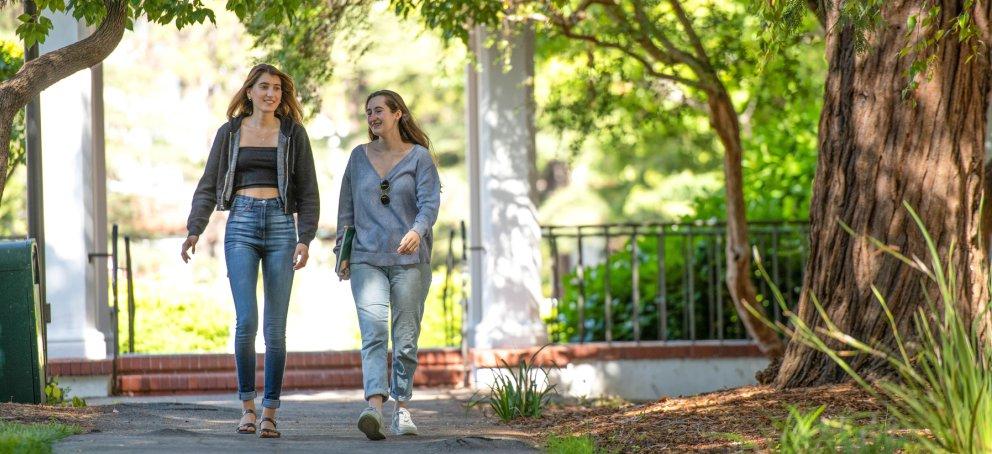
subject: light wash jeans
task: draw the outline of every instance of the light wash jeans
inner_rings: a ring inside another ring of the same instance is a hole
[[[263,334],[266,348],[264,362],[264,394],[262,406],[266,408],[279,408],[286,354],[285,339],[287,312],[294,275],[293,263],[297,234],[293,216],[284,213],[279,199],[258,199],[240,195],[235,197],[227,223],[225,237],[225,258],[236,310],[235,357],[238,380],[239,400],[254,400],[256,396],[256,364],[255,341],[258,326],[257,299],[256,295],[259,265],[261,261],[265,301]]]
[[[431,269],[429,264],[398,265],[380,267],[362,263],[351,264],[351,286],[356,303],[362,340],[362,364],[365,399],[380,394],[386,401],[390,396],[398,401],[407,401],[411,399],[414,374],[418,364],[418,341],[425,300],[431,283]],[[393,347],[391,388],[387,379],[387,343],[390,337],[389,326],[391,319],[392,325],[391,335]]]

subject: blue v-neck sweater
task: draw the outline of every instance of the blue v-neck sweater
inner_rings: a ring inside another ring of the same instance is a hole
[[[376,171],[368,157],[364,145],[360,145],[352,151],[342,179],[339,203],[335,254],[339,253],[344,230],[348,226],[355,226],[356,233],[352,248],[350,263],[362,263],[378,266],[406,265],[430,262],[433,242],[432,228],[437,219],[440,202],[440,183],[437,169],[428,150],[417,144],[383,177]],[[402,255],[396,252],[402,238],[411,229],[422,237],[418,250],[412,254]],[[383,204],[380,199],[383,192],[379,186],[384,180],[388,181],[389,205]]]

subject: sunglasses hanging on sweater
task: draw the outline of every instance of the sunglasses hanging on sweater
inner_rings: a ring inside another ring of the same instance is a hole
[[[380,184],[379,188],[381,193],[380,196],[380,202],[384,205],[389,205],[390,201],[390,198],[388,194],[390,187],[389,181],[384,179]]]

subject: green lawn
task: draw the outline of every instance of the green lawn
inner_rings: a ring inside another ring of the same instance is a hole
[[[550,436],[547,442],[547,452],[550,454],[593,454],[597,452],[595,444],[591,436],[586,435],[584,436]]]
[[[75,426],[55,422],[36,424],[24,424],[13,422],[0,421],[0,454],[15,453],[48,453],[52,451],[51,446],[53,442],[70,435],[81,433],[81,429]]]

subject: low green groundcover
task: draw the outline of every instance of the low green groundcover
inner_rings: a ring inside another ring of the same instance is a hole
[[[51,443],[70,435],[81,433],[81,429],[75,426],[54,422],[35,424],[25,424],[13,422],[0,421],[0,454],[13,453],[51,453]]]

